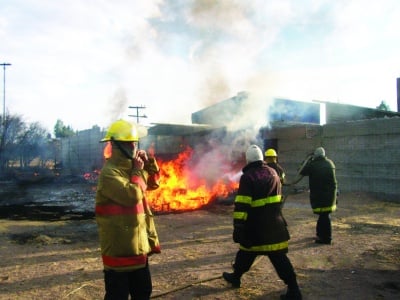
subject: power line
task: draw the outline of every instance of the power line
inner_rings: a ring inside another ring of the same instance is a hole
[[[140,109],[144,109],[147,107],[143,106],[129,106],[130,109],[136,109],[136,115],[127,115],[131,117],[136,117],[137,123],[138,125],[139,123],[139,119],[142,118],[147,118],[147,116],[145,114],[141,115],[139,115],[139,111]]]

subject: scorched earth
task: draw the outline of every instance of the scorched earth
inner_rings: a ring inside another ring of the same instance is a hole
[[[95,221],[93,217],[94,188],[87,184],[45,185],[26,189],[23,193],[2,195],[0,212],[0,299],[102,299],[104,294],[102,269]],[[332,215],[334,238],[334,245],[318,245],[313,243],[316,218],[309,206],[307,191],[288,196],[283,210],[291,235],[289,254],[298,276],[304,299],[400,299],[400,202],[388,202],[370,195],[358,193],[340,194],[338,211]],[[232,241],[232,203],[216,201],[206,208],[188,212],[156,214],[156,221],[162,245],[162,254],[151,256],[150,261],[154,287],[152,298],[167,299],[279,299],[279,295],[285,291],[284,283],[280,281],[267,258],[260,257],[249,272],[243,276],[241,289],[232,289],[221,277],[222,272],[231,270],[231,264],[238,247]]]

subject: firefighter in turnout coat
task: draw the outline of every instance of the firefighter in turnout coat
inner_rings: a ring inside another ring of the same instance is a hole
[[[286,294],[281,295],[281,299],[303,299],[300,291],[292,264],[287,256],[289,235],[286,224],[281,211],[281,185],[279,177],[275,170],[267,166],[263,160],[263,155],[261,149],[255,145],[251,145],[246,152],[246,160],[247,164],[243,169],[243,173],[240,179],[238,191],[234,203],[233,223],[234,227],[233,234],[233,239],[235,243],[239,243],[239,248],[233,266],[233,273],[224,272],[223,277],[227,282],[231,283],[233,287],[239,288],[241,284],[241,276],[250,269],[257,256],[262,255],[268,256],[278,275],[288,287]]]
[[[316,236],[315,243],[322,244],[332,244],[332,227],[330,214],[336,210],[337,198],[337,183],[335,171],[335,165],[332,160],[327,158],[323,147],[317,147],[315,150],[313,155],[301,170],[299,171],[300,179],[304,176],[309,176],[310,202],[313,213],[318,215],[318,218],[316,226]],[[299,182],[298,178],[295,182]]]
[[[266,150],[265,155],[265,161],[269,167],[274,168],[277,173],[279,177],[282,184],[283,186],[285,182],[285,173],[283,167],[277,162],[278,158],[277,154],[275,150],[271,148],[270,148]]]
[[[152,284],[148,261],[149,254],[160,253],[160,246],[154,222],[152,213],[146,201],[146,190],[158,188],[159,169],[155,157],[148,157],[144,150],[138,150],[139,137],[136,125],[123,120],[118,120],[111,125],[102,141],[111,143],[112,153],[106,161],[101,171],[97,185],[95,212],[98,229],[104,271],[105,295],[105,300],[116,299],[120,300],[129,299],[129,294],[132,299],[149,299],[152,292]]]

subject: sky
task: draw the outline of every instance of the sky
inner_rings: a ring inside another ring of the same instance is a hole
[[[89,129],[96,125],[105,128],[114,121],[121,118],[146,124],[161,123],[190,124],[192,113],[245,91],[253,95],[253,110],[273,98],[281,98],[304,101],[324,101],[376,108],[384,100],[391,110],[397,111],[396,78],[400,77],[400,0],[259,0],[112,0],[20,0],[4,1],[0,3],[0,63],[10,63],[2,73],[2,109],[4,102],[7,113],[21,115],[26,122],[40,122],[51,134],[58,119],[75,130]],[[137,113],[148,118],[136,118]]]

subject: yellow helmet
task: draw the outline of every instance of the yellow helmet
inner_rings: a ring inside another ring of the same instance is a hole
[[[274,149],[270,148],[271,149],[267,149],[265,153],[265,156],[268,157],[277,157],[277,153],[276,152]]]
[[[127,121],[121,119],[121,120],[116,121],[112,124],[110,126],[105,136],[101,141],[102,142],[110,141],[111,140],[125,142],[135,142],[139,141],[139,136],[138,132],[137,127],[136,125]]]

